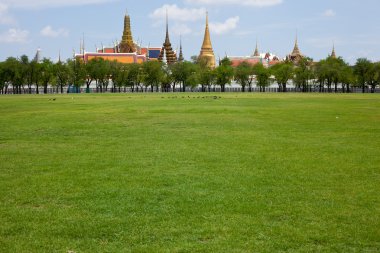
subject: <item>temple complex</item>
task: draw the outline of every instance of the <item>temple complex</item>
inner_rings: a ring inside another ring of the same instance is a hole
[[[151,60],[151,61],[158,60],[159,56],[161,53],[161,47],[142,47],[133,41],[131,26],[130,16],[126,13],[124,19],[124,28],[121,42],[119,43],[116,41],[113,46],[107,47],[96,48],[95,52],[86,52],[84,45],[84,39],[81,43],[80,49],[80,53],[75,55],[76,58],[81,59],[85,62],[87,62],[92,59],[99,58],[106,60],[113,61],[117,61],[121,63],[142,63]]]
[[[177,58],[176,54],[173,50],[171,44],[169,36],[168,21],[168,15],[166,12],[166,33],[165,40],[162,47],[161,52],[158,58],[158,61],[163,62],[163,57],[165,52],[166,56],[166,60],[169,65],[173,64],[177,62]]]
[[[198,58],[200,59],[204,59],[209,67],[213,69],[214,68],[216,67],[215,58],[213,50],[211,41],[210,36],[208,21],[208,13],[206,13],[206,25],[205,30],[204,39],[200,53],[199,57]]]

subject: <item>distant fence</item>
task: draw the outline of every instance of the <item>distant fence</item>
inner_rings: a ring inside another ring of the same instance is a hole
[[[151,88],[141,88],[132,90],[131,88],[115,88],[117,89],[109,88],[105,89],[93,88],[88,89],[84,88],[81,88],[77,90],[71,88],[63,88],[63,92],[61,92],[61,89],[53,88],[48,88],[46,94],[56,94],[79,93],[152,93]],[[321,91],[316,87],[308,87],[306,91],[304,91],[301,89],[291,87],[293,88],[287,88],[286,92],[290,93],[347,93],[347,89],[343,91],[343,89],[338,87],[337,92],[333,89],[329,92],[327,88],[325,88]],[[22,89],[17,91],[11,88],[2,91],[0,94],[37,94],[37,88],[27,89]],[[243,91],[247,93],[252,92],[257,93],[261,92],[276,93],[282,93],[281,89],[274,87],[267,87],[264,92],[258,87],[252,87],[251,89],[247,88]],[[209,89],[204,90],[200,87],[194,88],[186,87],[186,92],[203,92],[207,93],[212,92],[222,92],[221,87],[213,87]],[[182,92],[184,91],[180,88],[165,90],[155,87],[153,92],[165,93],[172,92]],[[240,87],[226,87],[224,92],[229,93],[240,93],[244,90]],[[350,88],[349,93],[362,93],[362,88]],[[44,94],[44,89],[40,88],[38,94]],[[371,93],[371,89],[366,88],[364,93]],[[380,93],[380,89],[375,89],[374,93]]]

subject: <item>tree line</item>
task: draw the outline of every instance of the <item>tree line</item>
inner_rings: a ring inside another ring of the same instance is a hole
[[[95,84],[97,93],[111,90],[113,92],[123,92],[127,90],[132,92],[181,91],[198,88],[203,92],[212,92],[217,86],[223,93],[227,86],[233,81],[240,85],[242,92],[251,92],[254,86],[258,87],[260,92],[264,92],[269,85],[278,84],[278,91],[287,92],[289,83],[292,83],[296,90],[302,92],[307,92],[311,90],[322,92],[351,92],[352,87],[360,87],[363,92],[375,92],[376,87],[380,85],[380,62],[373,62],[364,58],[358,59],[355,65],[351,66],[341,58],[329,57],[318,62],[314,62],[309,58],[303,58],[296,65],[289,61],[282,62],[268,68],[260,63],[253,66],[244,61],[235,68],[227,57],[219,61],[219,66],[214,69],[207,68],[207,63],[194,57],[191,63],[186,61],[168,65],[155,61],[149,61],[142,64],[126,64],[108,61],[101,58],[96,58],[85,63],[79,59],[70,59],[64,62],[60,61],[54,63],[50,60],[45,58],[41,62],[33,61],[24,55],[19,58],[10,57],[0,63],[0,94],[7,94],[11,90],[13,94],[30,93],[48,93],[48,88],[53,89],[57,93],[63,93],[65,88],[70,87],[78,93],[83,86],[90,92],[90,85]]]

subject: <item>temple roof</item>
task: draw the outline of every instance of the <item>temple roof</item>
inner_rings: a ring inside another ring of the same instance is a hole
[[[293,51],[291,55],[294,56],[298,56],[296,55],[301,56],[302,56],[302,52],[301,54],[298,44],[298,36],[296,36],[295,44],[294,47]]]

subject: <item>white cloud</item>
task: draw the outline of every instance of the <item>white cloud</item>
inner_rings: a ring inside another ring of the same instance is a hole
[[[186,2],[194,4],[199,4],[216,5],[227,4],[236,5],[240,5],[256,7],[265,7],[277,5],[282,3],[284,1],[282,0],[186,0]]]
[[[328,17],[332,17],[336,16],[336,14],[334,10],[330,9],[326,10],[323,14],[323,16]]]
[[[217,34],[224,34],[229,32],[235,29],[240,19],[239,16],[238,16],[227,19],[224,23],[211,23],[209,24],[211,32],[213,32]]]
[[[0,2],[0,24],[15,24],[15,20],[13,18],[8,12],[9,6],[5,4]]]
[[[60,37],[67,37],[69,35],[69,31],[65,29],[62,28],[55,30],[49,25],[45,27],[40,31],[40,33],[41,35],[47,37],[55,38]]]
[[[167,4],[153,11],[154,12],[149,15],[153,19],[165,21],[166,13],[167,10],[168,14],[170,20],[181,21],[195,21],[200,20],[205,18],[206,13],[206,9],[204,8],[179,8],[176,4],[170,5]]]
[[[116,0],[1,0],[5,5],[6,3],[9,7],[24,8],[32,9],[39,8],[44,8],[57,7],[78,5],[97,4],[115,1]]]
[[[192,33],[192,32],[191,28],[184,24],[176,24],[169,30],[173,30],[171,31],[176,35],[184,35]]]
[[[11,28],[13,29],[9,29],[7,32],[0,34],[0,43],[25,43],[28,41],[29,31],[25,30],[17,29]]]

